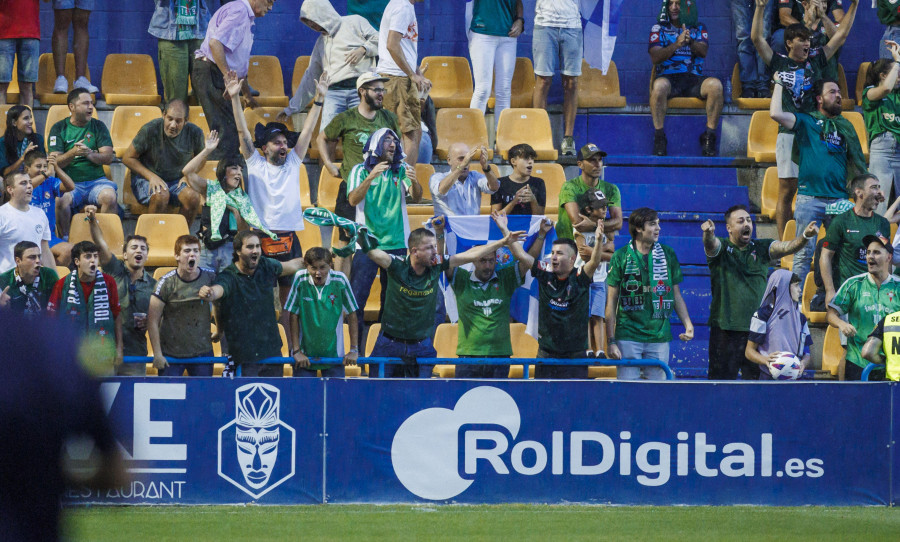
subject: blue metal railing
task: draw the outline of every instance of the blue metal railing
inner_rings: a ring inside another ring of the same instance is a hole
[[[523,378],[529,378],[530,364],[555,365],[614,366],[619,367],[658,367],[665,372],[667,380],[674,380],[674,375],[670,367],[664,362],[654,359],[629,359],[619,360],[590,358],[578,359],[534,358],[418,358],[417,363],[421,365],[452,364],[477,365],[523,365]],[[404,365],[404,361],[399,358],[381,357],[358,358],[358,365],[366,364],[378,365],[378,378],[384,378],[384,365]],[[228,363],[228,357],[198,357],[196,358],[167,358],[179,364],[195,364]],[[286,357],[272,357],[255,362],[261,364],[295,364],[295,359]],[[309,361],[318,364],[343,365],[342,358],[316,358]],[[123,362],[128,363],[153,363],[153,357],[125,356]],[[240,364],[236,368],[236,375],[240,376]]]
[[[885,370],[886,366],[883,364],[870,363],[863,369],[861,377],[861,381],[868,381],[870,375],[873,371],[878,370]]]

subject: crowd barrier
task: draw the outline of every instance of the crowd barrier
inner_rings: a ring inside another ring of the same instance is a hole
[[[900,435],[900,388],[896,383],[656,382],[424,379],[297,378],[289,379],[137,377],[104,379],[100,388],[133,482],[114,490],[68,489],[66,504],[199,504],[428,503],[580,503],[648,505],[893,505],[900,494],[900,458],[894,443]],[[92,450],[82,445],[68,448],[72,464],[90,457]]]
[[[417,363],[421,365],[452,364],[481,365],[506,365],[523,363],[523,378],[530,378],[530,364],[557,365],[570,365],[639,367],[657,367],[663,369],[667,380],[674,380],[674,374],[668,365],[657,359],[623,359],[619,360],[590,358],[581,359],[527,358],[418,358]],[[385,378],[385,365],[402,365],[406,362],[399,358],[379,357],[358,358],[358,365],[366,364],[378,366],[378,378]],[[229,363],[229,357],[198,357],[196,358],[176,358],[175,362],[181,364],[198,364]],[[274,357],[261,360],[256,363],[280,365],[287,364],[294,365],[295,359],[286,357]],[[123,358],[123,363],[153,363],[154,357],[127,356]],[[316,364],[344,365],[342,358],[316,358],[311,361]],[[235,367],[235,376],[241,376],[241,369],[239,365]]]

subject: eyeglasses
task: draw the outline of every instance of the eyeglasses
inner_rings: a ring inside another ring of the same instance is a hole
[[[380,93],[382,94],[386,92],[386,89],[383,87],[371,88],[373,87],[367,87],[366,90],[371,91],[375,93]]]

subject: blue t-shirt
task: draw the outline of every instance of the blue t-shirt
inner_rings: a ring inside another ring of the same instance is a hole
[[[677,50],[672,57],[658,64],[656,75],[687,73],[699,76],[702,72],[704,58],[693,56],[689,45],[684,45]],[[656,24],[651,28],[649,42],[649,49],[656,47],[667,47],[676,42],[682,31],[680,27],[676,27],[670,23]],[[690,36],[695,42],[708,43],[708,33],[704,23],[698,22],[696,27],[689,27]]]
[[[38,207],[44,212],[48,219],[50,230],[55,233],[55,206],[56,198],[62,196],[61,187],[61,180],[55,177],[50,177],[33,190],[31,206]]]

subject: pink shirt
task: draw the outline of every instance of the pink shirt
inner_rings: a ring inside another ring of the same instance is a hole
[[[229,68],[235,71],[240,78],[246,77],[248,72],[249,60],[253,39],[252,29],[254,25],[255,16],[248,0],[241,0],[227,3],[214,13],[209,23],[204,41],[195,54],[197,58],[203,57],[214,62],[209,46],[209,40],[213,38],[222,43],[225,49],[225,58]]]

